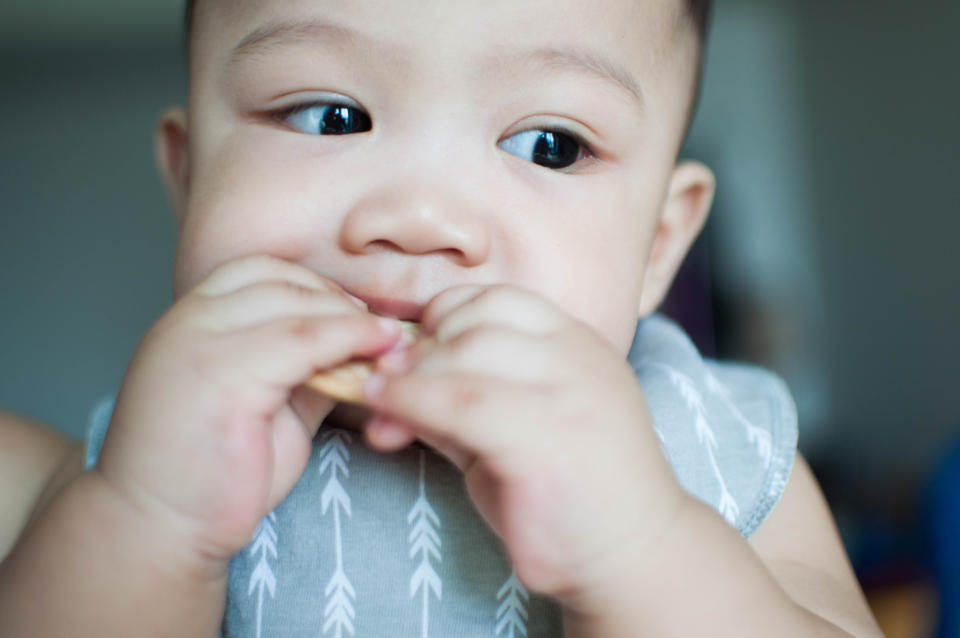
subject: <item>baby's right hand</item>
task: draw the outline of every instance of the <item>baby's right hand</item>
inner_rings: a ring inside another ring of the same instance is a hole
[[[376,318],[355,302],[336,284],[300,266],[274,258],[259,256],[240,259],[222,266],[172,306],[148,332],[133,357],[123,383],[96,472],[139,513],[168,528],[172,542],[192,544],[203,556],[225,561],[247,544],[260,520],[284,498],[302,474],[310,454],[311,441],[323,417],[333,408],[333,402],[299,386],[314,373],[355,357],[374,356],[388,350],[400,336],[396,322]]]

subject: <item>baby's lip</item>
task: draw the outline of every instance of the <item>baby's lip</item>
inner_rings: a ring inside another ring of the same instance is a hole
[[[407,321],[420,322],[425,305],[401,299],[362,293],[363,292],[345,290],[348,295],[364,303],[370,312],[377,315]]]

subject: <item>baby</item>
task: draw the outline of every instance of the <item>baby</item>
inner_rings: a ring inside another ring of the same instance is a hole
[[[0,568],[0,632],[5,636],[465,636],[879,636],[812,475],[795,451],[795,417],[780,383],[761,371],[704,362],[675,325],[653,314],[709,210],[715,183],[706,166],[676,160],[694,103],[707,2],[687,0],[351,0],[200,0],[190,14],[190,104],[164,114],[157,130],[158,159],[180,228],[173,283],[176,302],[146,334],[130,363],[114,408],[97,417],[86,467],[53,438],[21,424],[6,425],[0,465],[21,462],[37,489],[21,499],[24,481],[4,484],[4,533],[19,536]],[[303,385],[312,375],[357,358],[377,361],[363,389],[363,409],[349,411]],[[398,320],[418,322],[430,348],[403,343]]]

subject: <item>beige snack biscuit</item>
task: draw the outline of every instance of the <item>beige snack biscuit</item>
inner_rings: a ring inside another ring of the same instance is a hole
[[[339,366],[315,375],[308,380],[305,385],[320,393],[342,402],[356,404],[363,404],[363,385],[366,379],[371,375],[375,364],[374,360],[351,360]],[[407,346],[412,346],[418,340],[419,332],[419,324],[410,322],[400,321],[401,327],[401,343]]]

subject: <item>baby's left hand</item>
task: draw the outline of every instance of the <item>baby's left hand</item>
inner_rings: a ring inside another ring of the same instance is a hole
[[[458,287],[438,295],[425,310],[422,329],[437,342],[406,365],[407,372],[375,376],[366,387],[369,404],[379,414],[367,428],[368,439],[376,447],[391,448],[408,433],[437,449],[460,467],[475,506],[505,544],[517,574],[528,587],[576,608],[589,605],[594,594],[618,580],[636,557],[648,554],[667,530],[686,498],[661,452],[640,385],[624,357],[591,328],[563,313],[544,299],[517,288],[499,286],[487,288]]]

